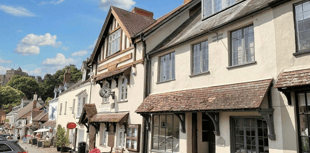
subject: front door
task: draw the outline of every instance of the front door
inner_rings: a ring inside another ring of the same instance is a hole
[[[202,113],[202,121],[201,119],[202,125],[201,123],[202,127],[202,143],[207,143],[207,147],[208,146],[206,150],[202,152],[199,151],[198,153],[215,153],[216,151],[215,135],[214,132],[215,130],[214,125],[212,121],[209,116],[208,116],[204,113]]]
[[[303,153],[309,153],[310,151],[310,130],[309,132],[310,124],[310,91],[306,92],[301,92],[297,93],[298,101],[298,103],[296,103],[296,112],[298,123],[299,147],[299,151]]]

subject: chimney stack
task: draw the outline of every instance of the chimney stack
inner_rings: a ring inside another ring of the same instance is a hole
[[[69,68],[65,71],[63,84],[67,83],[65,82],[70,82],[71,81],[71,77],[70,68]]]
[[[33,100],[37,100],[38,96],[36,93],[35,93],[33,97]]]
[[[151,18],[153,18],[154,14],[154,13],[140,8],[136,7],[134,7],[132,11],[132,13],[140,14],[141,15]]]

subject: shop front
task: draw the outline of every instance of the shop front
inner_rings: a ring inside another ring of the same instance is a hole
[[[210,87],[178,91],[149,95],[140,106],[136,112],[142,115],[148,122],[146,125],[148,130],[147,147],[150,152],[184,152],[199,153],[232,152],[236,153],[251,152],[269,152],[269,142],[276,140],[273,118],[274,109],[272,107],[271,92],[272,79],[266,79],[257,81],[233,84]]]

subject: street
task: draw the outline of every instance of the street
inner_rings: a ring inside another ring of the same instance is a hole
[[[53,147],[49,148],[37,148],[37,146],[32,146],[29,144],[23,143],[21,140],[19,143],[21,147],[25,149],[28,153],[57,153],[57,149]]]

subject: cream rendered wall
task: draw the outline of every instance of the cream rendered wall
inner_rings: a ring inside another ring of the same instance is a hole
[[[75,96],[85,89],[88,95],[88,97],[86,103],[89,103],[90,97],[90,82],[83,84],[78,87],[77,87],[72,90],[69,88],[70,91],[59,95],[58,100],[57,112],[58,112],[57,116],[56,125],[56,130],[58,125],[62,125],[61,126],[66,128],[67,123],[72,122],[76,123],[78,129],[84,129],[85,133],[84,134],[84,141],[86,141],[87,135],[86,130],[87,132],[87,128],[86,127],[82,125],[78,125],[78,123],[79,119],[77,118],[76,117],[78,102],[78,97]],[[75,103],[74,114],[72,114],[72,110],[70,109],[69,108],[73,106],[73,101],[75,98]],[[65,102],[67,102],[67,111],[65,116],[64,114],[65,106]],[[61,115],[59,114],[60,110],[60,104],[62,104],[62,108]],[[78,145],[78,135],[77,137],[77,141],[76,148]],[[69,134],[69,137],[71,137],[71,130]]]
[[[216,35],[215,33],[207,35],[189,43],[185,43],[177,47],[166,52],[151,58],[152,69],[151,72],[151,94],[155,94],[174,91],[214,86],[260,80],[270,78],[277,78],[279,73],[285,68],[310,67],[308,62],[310,57],[306,56],[301,56],[297,58],[292,55],[295,51],[295,47],[294,26],[292,12],[292,4],[286,4],[273,10],[268,10],[243,21],[234,24],[228,27],[222,29],[216,32],[220,34],[223,33],[223,39],[216,42],[212,42],[212,37]],[[287,153],[296,152],[297,149],[295,119],[293,106],[288,106],[286,98],[274,88],[272,88],[272,95],[274,111],[274,116],[276,136],[276,141],[269,140],[270,153]],[[255,53],[255,58],[256,64],[247,65],[247,66],[228,69],[229,64],[230,40],[230,32],[252,24],[254,25]],[[205,40],[209,40],[209,68],[210,74],[206,74],[194,77],[190,77],[191,73],[191,45]],[[158,72],[158,63],[159,57],[169,52],[175,52],[175,68],[176,80],[170,82],[157,84]],[[224,111],[221,115],[221,136],[223,136],[226,142],[227,147],[221,147],[217,146],[217,152],[230,152],[229,117]]]
[[[147,46],[146,47],[147,52],[151,51],[154,47],[155,47],[163,40],[168,36],[184,22],[189,18],[189,11],[187,10],[180,14],[172,20],[165,24],[165,25],[158,29],[149,36],[147,38],[146,42]]]

